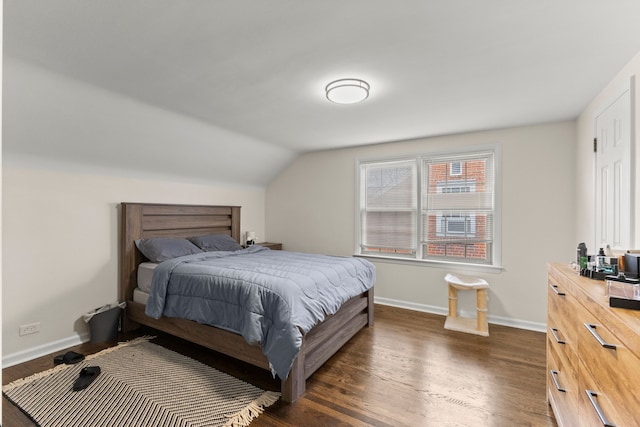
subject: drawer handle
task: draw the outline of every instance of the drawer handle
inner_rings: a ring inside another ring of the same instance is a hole
[[[596,331],[596,325],[591,324],[587,323],[584,323],[584,325],[587,329],[589,331],[602,347],[610,349],[616,349],[616,345],[608,343],[605,342]]]
[[[614,423],[609,422],[603,412],[595,398],[599,395],[595,392],[590,390],[585,390],[588,397],[598,416],[603,426],[608,427],[616,427]]]
[[[562,392],[566,392],[566,389],[561,387],[557,378],[557,376],[559,373],[558,371],[554,370],[550,370],[551,376],[555,386],[558,391]]]
[[[557,285],[555,285],[551,284],[550,286],[553,291],[558,295],[560,296],[564,296],[567,294],[565,293],[560,291]]]
[[[559,329],[555,328],[550,328],[551,333],[558,344],[566,344],[566,341],[560,339],[557,333]]]

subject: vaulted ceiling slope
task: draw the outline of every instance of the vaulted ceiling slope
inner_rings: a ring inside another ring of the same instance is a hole
[[[48,126],[76,113],[87,117],[86,96],[124,107],[133,122],[151,110],[161,112],[157,133],[115,143],[115,137],[126,139],[129,123],[105,107],[94,106],[102,117],[95,125],[101,136],[84,134],[81,138],[70,137],[71,128],[59,135],[62,154],[80,157],[110,152],[100,144],[124,145],[165,165],[187,161],[175,155],[177,144],[188,150],[211,150],[210,157],[225,156],[218,166],[257,167],[256,162],[269,162],[267,169],[245,179],[250,182],[260,182],[302,152],[446,134],[573,119],[640,49],[640,0],[540,0],[534,1],[488,0],[426,1],[356,0],[345,1],[249,0],[48,0],[4,0],[5,85],[32,91],[22,99],[17,89],[9,90],[6,115],[20,122],[12,108],[26,112],[42,109],[50,113],[54,105],[41,106],[43,96],[62,96]],[[355,105],[336,105],[325,100],[324,87],[330,80],[355,76],[371,83],[370,99]],[[38,152],[46,147],[34,140],[47,136],[45,131],[24,136],[25,128],[9,127],[5,150]],[[207,178],[202,152],[192,154],[191,165]],[[120,129],[110,139],[105,136],[110,123]],[[194,136],[182,131],[187,122],[195,124]],[[108,159],[127,169],[127,160]],[[33,83],[30,79],[48,80],[48,84]],[[164,151],[169,154],[157,158],[155,153]]]

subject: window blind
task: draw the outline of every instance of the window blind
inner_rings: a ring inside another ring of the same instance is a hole
[[[360,200],[361,222],[361,252],[366,253],[390,253],[402,255],[415,255],[417,246],[416,224],[417,202],[417,160],[413,160],[362,164],[360,169],[362,183]]]

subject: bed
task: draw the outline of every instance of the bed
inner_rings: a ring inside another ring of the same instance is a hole
[[[121,203],[120,268],[119,299],[127,302],[123,323],[123,330],[128,331],[143,325],[171,334],[267,370],[273,370],[260,345],[251,345],[239,334],[223,329],[176,317],[163,316],[156,319],[145,314],[145,303],[134,301],[134,294],[137,290],[138,266],[148,261],[136,246],[135,240],[156,237],[174,237],[181,238],[212,234],[226,234],[240,243],[240,220],[241,208],[237,206],[212,206],[133,203]],[[293,402],[304,393],[306,380],[348,341],[364,327],[373,325],[373,287],[347,301],[333,314],[327,317],[303,335],[301,345],[286,379],[281,382],[282,399],[287,402]]]

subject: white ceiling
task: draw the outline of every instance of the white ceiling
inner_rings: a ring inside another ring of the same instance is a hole
[[[290,0],[4,0],[4,55],[131,98],[295,153],[478,130],[573,119],[640,49],[640,0],[448,0]],[[332,104],[324,98],[324,85],[341,77],[358,77],[371,83],[371,95],[364,103],[349,106]]]

